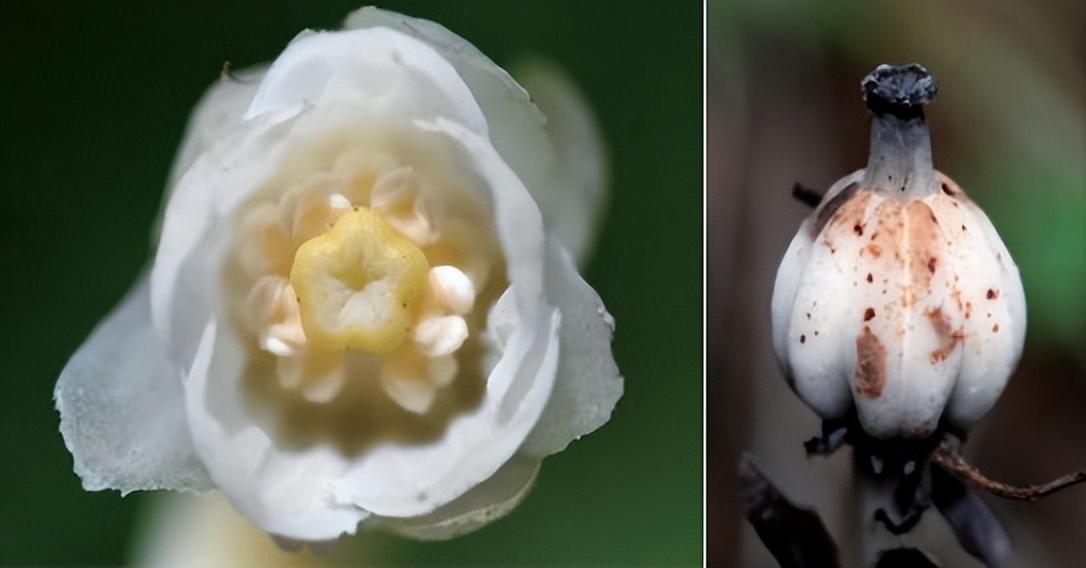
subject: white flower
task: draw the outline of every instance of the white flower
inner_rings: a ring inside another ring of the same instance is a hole
[[[526,75],[551,117],[548,123],[519,84],[471,45],[435,23],[365,7],[349,16],[344,32],[302,32],[270,67],[222,78],[197,107],[173,172],[154,267],[69,361],[55,388],[63,435],[86,489],[219,489],[249,520],[274,535],[301,541],[332,540],[366,522],[417,538],[447,538],[469,531],[511,510],[529,490],[542,459],[605,423],[624,388],[610,351],[613,323],[595,292],[579,276],[568,250],[579,259],[589,245],[604,182],[602,152],[588,112],[569,85],[545,66],[533,66]]]
[[[1021,355],[1026,326],[1024,293],[1015,263],[985,214],[952,180],[932,168],[930,138],[921,107],[935,95],[934,81],[922,67],[915,66],[881,66],[864,81],[867,104],[874,111],[869,166],[838,181],[827,193],[820,206],[804,221],[780,264],[772,301],[774,347],[791,385],[800,397],[823,418],[838,420],[854,408],[865,431],[876,438],[920,438],[933,433],[944,416],[952,427],[965,429],[981,418],[997,400]]]

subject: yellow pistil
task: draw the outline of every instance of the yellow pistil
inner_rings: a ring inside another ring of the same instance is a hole
[[[429,267],[426,257],[416,244],[395,229],[379,215],[366,208],[359,208],[341,216],[330,230],[305,242],[296,252],[289,279],[297,295],[306,338],[318,348],[330,351],[350,349],[379,354],[391,352],[402,344],[409,334],[414,316],[423,298]]]

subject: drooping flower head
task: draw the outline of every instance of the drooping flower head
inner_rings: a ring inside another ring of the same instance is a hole
[[[606,422],[623,388],[610,351],[612,320],[575,267],[588,248],[605,178],[601,148],[590,114],[568,82],[543,65],[528,69],[527,81],[538,85],[548,122],[520,85],[467,42],[434,23],[367,7],[351,15],[343,32],[302,32],[270,66],[223,77],[197,106],[171,178],[161,235],[151,272],[69,361],[56,387],[62,432],[87,489],[219,489],[258,527],[285,538],[309,541],[333,539],[367,521],[418,538],[445,538],[471,530],[509,511],[530,489],[541,459]]]

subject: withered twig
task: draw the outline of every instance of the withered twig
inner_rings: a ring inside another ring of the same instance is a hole
[[[746,517],[764,544],[782,568],[835,568],[841,566],[836,544],[818,515],[812,510],[798,506],[789,501],[757,467],[750,456],[744,453],[740,462],[739,477]]]
[[[958,451],[957,447],[944,440],[936,449],[931,456],[932,462],[950,474],[978,488],[1000,497],[1015,500],[1033,501],[1079,483],[1086,482],[1086,470],[1065,475],[1046,483],[1023,486],[1013,486],[990,479],[973,466],[966,462]]]
[[[807,187],[797,181],[793,186],[792,191],[793,197],[812,208],[817,207],[821,202],[823,197],[822,193],[814,189]]]

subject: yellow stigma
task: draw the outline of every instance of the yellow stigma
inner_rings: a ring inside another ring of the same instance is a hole
[[[414,314],[421,302],[429,268],[427,258],[412,241],[398,232],[379,215],[364,207],[342,215],[328,231],[305,242],[296,252],[289,279],[298,297],[302,323],[307,340],[324,350],[352,349],[373,353],[387,353],[397,348],[408,336]]]

